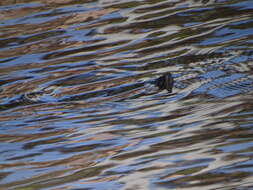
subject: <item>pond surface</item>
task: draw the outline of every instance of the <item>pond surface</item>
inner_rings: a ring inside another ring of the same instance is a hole
[[[253,0],[112,0],[1,0],[0,7],[0,190],[36,190],[40,189],[53,190],[110,190],[122,189],[126,190],[171,189],[202,190],[213,189],[232,190],[253,189],[253,40]],[[171,73],[174,79],[173,91],[159,90],[151,83],[165,73]]]

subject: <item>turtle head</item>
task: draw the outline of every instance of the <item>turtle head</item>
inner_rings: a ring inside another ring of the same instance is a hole
[[[172,76],[171,73],[167,73],[163,75],[156,79],[156,82],[155,82],[157,86],[158,86],[160,90],[164,90],[165,88],[170,94],[172,91],[174,81]]]

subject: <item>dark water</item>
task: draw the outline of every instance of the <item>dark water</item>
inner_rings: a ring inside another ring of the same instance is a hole
[[[1,0],[0,5],[0,190],[35,190],[39,189],[58,190],[68,189],[75,190],[94,189],[99,190],[122,189],[126,190],[169,189],[205,190],[210,189],[240,190],[253,189],[253,38],[253,0],[245,0],[135,0],[124,1],[110,0],[91,1],[87,0]],[[147,83],[170,71],[175,81],[172,93],[159,90]]]

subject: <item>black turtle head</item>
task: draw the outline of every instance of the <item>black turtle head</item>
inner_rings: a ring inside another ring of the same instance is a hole
[[[167,73],[161,76],[162,77],[157,78],[155,84],[156,82],[156,85],[160,88],[158,89],[163,90],[165,89],[170,93],[172,92],[173,84],[174,83],[173,78],[171,74],[172,73]]]

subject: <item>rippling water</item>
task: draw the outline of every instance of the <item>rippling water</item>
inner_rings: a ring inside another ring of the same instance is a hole
[[[253,14],[253,0],[128,0],[124,1],[112,0],[100,0],[96,1],[84,0],[18,0],[1,0],[0,7],[0,189],[21,190],[34,190],[41,189],[56,190],[69,189],[73,190],[94,189],[98,190],[113,189],[137,190],[154,189],[253,189]],[[169,71],[174,79],[173,93],[169,93],[165,90],[159,90],[149,83]]]

